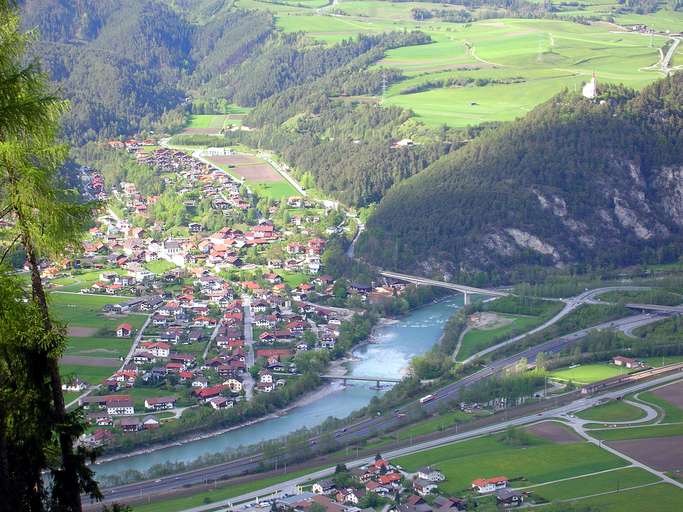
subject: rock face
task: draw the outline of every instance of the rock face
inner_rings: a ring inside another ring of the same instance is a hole
[[[379,265],[423,272],[465,271],[510,272],[517,267],[532,265],[560,267],[582,263],[593,265],[620,265],[648,261],[671,261],[683,253],[683,74],[676,78],[667,79],[630,98],[601,104],[567,94],[554,98],[524,118],[480,138],[389,191],[370,220],[358,254]]]

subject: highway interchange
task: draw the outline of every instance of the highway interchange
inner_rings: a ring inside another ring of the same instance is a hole
[[[389,431],[403,424],[402,416],[412,407],[421,406],[429,413],[436,411],[441,404],[455,401],[460,391],[495,374],[525,358],[531,365],[535,360],[537,355],[542,352],[547,354],[556,353],[580,340],[594,329],[608,329],[619,330],[628,333],[637,327],[657,321],[676,312],[663,310],[659,312],[642,313],[597,325],[555,338],[507,357],[492,362],[480,370],[461,379],[432,392],[434,399],[424,404],[414,401],[397,410],[392,414],[368,418],[349,425],[335,432],[335,438],[342,444],[348,444],[377,432]],[[157,494],[240,475],[257,470],[263,458],[261,453],[224,463],[159,478],[153,481],[148,480],[119,486],[103,490],[105,502],[121,502],[150,493],[151,488]],[[542,326],[546,327],[556,322],[583,304],[595,302],[595,296],[614,290],[629,290],[637,287],[608,287],[588,291],[565,301],[565,308]],[[538,328],[524,335],[501,343],[495,346],[495,351],[538,331]],[[317,444],[318,437],[314,435],[309,441],[312,447]],[[500,428],[502,424],[498,424],[494,428]],[[493,351],[487,348],[486,353]]]

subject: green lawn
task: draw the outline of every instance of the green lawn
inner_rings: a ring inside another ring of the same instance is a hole
[[[641,512],[645,511],[668,512],[680,512],[683,501],[683,490],[670,484],[663,483],[651,486],[579,500],[574,503],[582,510],[596,510],[600,512]]]
[[[51,293],[50,298],[51,310],[59,320],[73,326],[97,328],[101,330],[112,330],[121,323],[128,322],[136,329],[142,325],[145,319],[144,315],[108,316],[101,312],[102,308],[105,304],[125,302],[127,299],[118,299],[106,296]]]
[[[144,267],[151,272],[158,274],[162,274],[177,267],[176,265],[166,260],[158,259],[159,260],[152,261],[145,264]]]
[[[133,339],[129,338],[101,337],[69,337],[68,344],[64,355],[75,355],[87,357],[111,357],[116,358],[126,356],[130,349]]]
[[[670,402],[650,392],[643,392],[638,394],[638,398],[643,401],[655,405],[664,411],[664,417],[663,421],[668,423],[679,422],[683,422],[683,410]]]
[[[587,420],[599,422],[632,421],[637,420],[645,416],[644,411],[622,401],[613,400],[607,403],[582,411],[577,414],[578,417]]]
[[[96,385],[101,383],[105,379],[111,376],[119,367],[107,367],[75,365],[62,364],[60,367],[60,372],[63,377],[73,375],[77,376],[91,385]]]
[[[420,436],[450,427],[457,423],[469,421],[474,416],[461,411],[454,411],[421,421],[409,427],[402,429],[397,432],[399,439],[404,439],[411,437]]]
[[[591,436],[597,439],[608,441],[651,438],[658,437],[662,437],[683,436],[683,424],[677,423],[678,424],[644,426],[640,427],[618,428],[599,430],[592,430],[589,432]]]
[[[461,361],[474,354],[504,339],[525,331],[529,330],[543,322],[542,318],[526,316],[499,315],[505,318],[512,319],[510,324],[491,329],[473,329],[467,332],[463,339],[461,347],[457,355],[458,361]]]
[[[247,180],[247,184],[252,191],[256,192],[259,196],[266,197],[277,200],[281,200],[281,199],[299,195],[296,189],[287,181],[283,177],[282,181],[272,182],[254,182]]]
[[[578,384],[587,384],[599,381],[619,375],[629,373],[628,369],[611,364],[603,363],[587,364],[578,366],[574,368],[568,368],[555,370],[549,373],[550,377],[558,380],[567,381],[571,381]]]
[[[191,115],[187,128],[200,129],[215,129],[218,133],[223,127],[226,116],[221,114],[222,115]]]
[[[431,464],[437,466],[448,479],[440,486],[446,493],[457,493],[470,486],[472,480],[477,478],[504,475],[510,478],[519,479],[516,486],[547,482],[598,471],[615,468],[625,465],[623,460],[591,444],[585,442],[562,444],[554,444],[533,436],[534,441],[531,446],[523,447],[509,446],[491,436],[446,446],[402,457],[394,461],[411,472],[421,466]]]
[[[652,357],[642,358],[642,361],[648,365],[654,367],[658,367],[671,364],[683,362],[683,356],[666,356],[662,357]]]
[[[280,269],[275,272],[282,277],[285,283],[289,285],[291,288],[295,288],[301,284],[309,282],[309,277],[305,274],[297,272],[282,270]]]
[[[533,487],[527,490],[532,492],[534,497],[543,498],[549,501],[564,500],[627,488],[660,481],[659,478],[640,468],[625,468],[596,475],[588,476],[551,484]]]
[[[326,466],[321,467],[292,472],[242,484],[231,485],[214,490],[202,492],[191,496],[161,501],[145,505],[135,505],[134,512],[175,512],[202,505],[228,499],[285,481],[324,469]]]

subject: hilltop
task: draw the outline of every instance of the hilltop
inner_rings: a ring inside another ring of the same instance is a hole
[[[683,174],[683,75],[662,80],[637,93],[620,88],[607,88],[596,102],[569,92],[559,94],[518,121],[486,133],[390,190],[380,203],[357,250],[371,262],[394,268],[417,270],[424,273],[457,271],[503,273],[527,264],[562,267],[576,264],[595,265],[627,264],[642,260],[665,261],[680,253],[682,217],[680,180]]]

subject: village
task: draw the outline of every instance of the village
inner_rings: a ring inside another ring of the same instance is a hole
[[[484,498],[502,508],[518,507],[522,505],[527,494],[508,487],[509,479],[504,476],[481,478],[472,481],[470,489],[464,491],[463,496],[452,496],[440,491],[439,485],[447,479],[442,472],[431,466],[420,467],[414,472],[410,472],[377,454],[373,462],[356,468],[348,469],[343,465],[339,465],[331,478],[316,481],[310,486],[310,490],[298,489],[296,494],[276,497],[269,501],[271,510],[291,510],[299,512],[308,512],[315,510],[330,512],[358,512],[364,510],[385,510],[389,512],[443,512],[469,510],[477,499]],[[265,503],[260,506],[265,507],[269,503]]]
[[[106,299],[96,315],[118,321],[110,330],[112,339],[131,344],[118,369],[101,381],[89,381],[77,372],[66,376],[63,390],[78,396],[77,404],[84,407],[91,428],[81,441],[88,446],[108,445],[117,433],[126,435],[159,428],[179,418],[188,407],[208,407],[216,411],[231,409],[238,404],[292,385],[302,374],[295,361],[297,355],[311,351],[343,356],[335,350],[342,324],[354,318],[352,308],[326,306],[341,283],[323,272],[322,257],[330,236],[343,236],[352,229],[345,214],[313,200],[295,196],[267,202],[265,209],[244,185],[225,172],[182,151],[155,146],[155,141],[110,141],[111,151],[125,151],[166,185],[165,194],[171,191],[181,200],[185,214],[181,220],[163,223],[156,206],[160,196],[142,194],[135,183],[125,180],[107,189],[103,175],[93,168],[81,168],[81,176],[87,195],[108,205],[84,241],[81,255],[73,261],[47,265],[42,273],[56,293],[71,293]],[[354,298],[357,304],[399,294],[403,286],[380,287],[344,282],[344,294]],[[210,229],[199,221],[200,201],[210,208],[209,217],[220,220],[218,229]],[[133,325],[129,319],[144,319],[143,325]],[[60,289],[67,278],[75,284]]]

